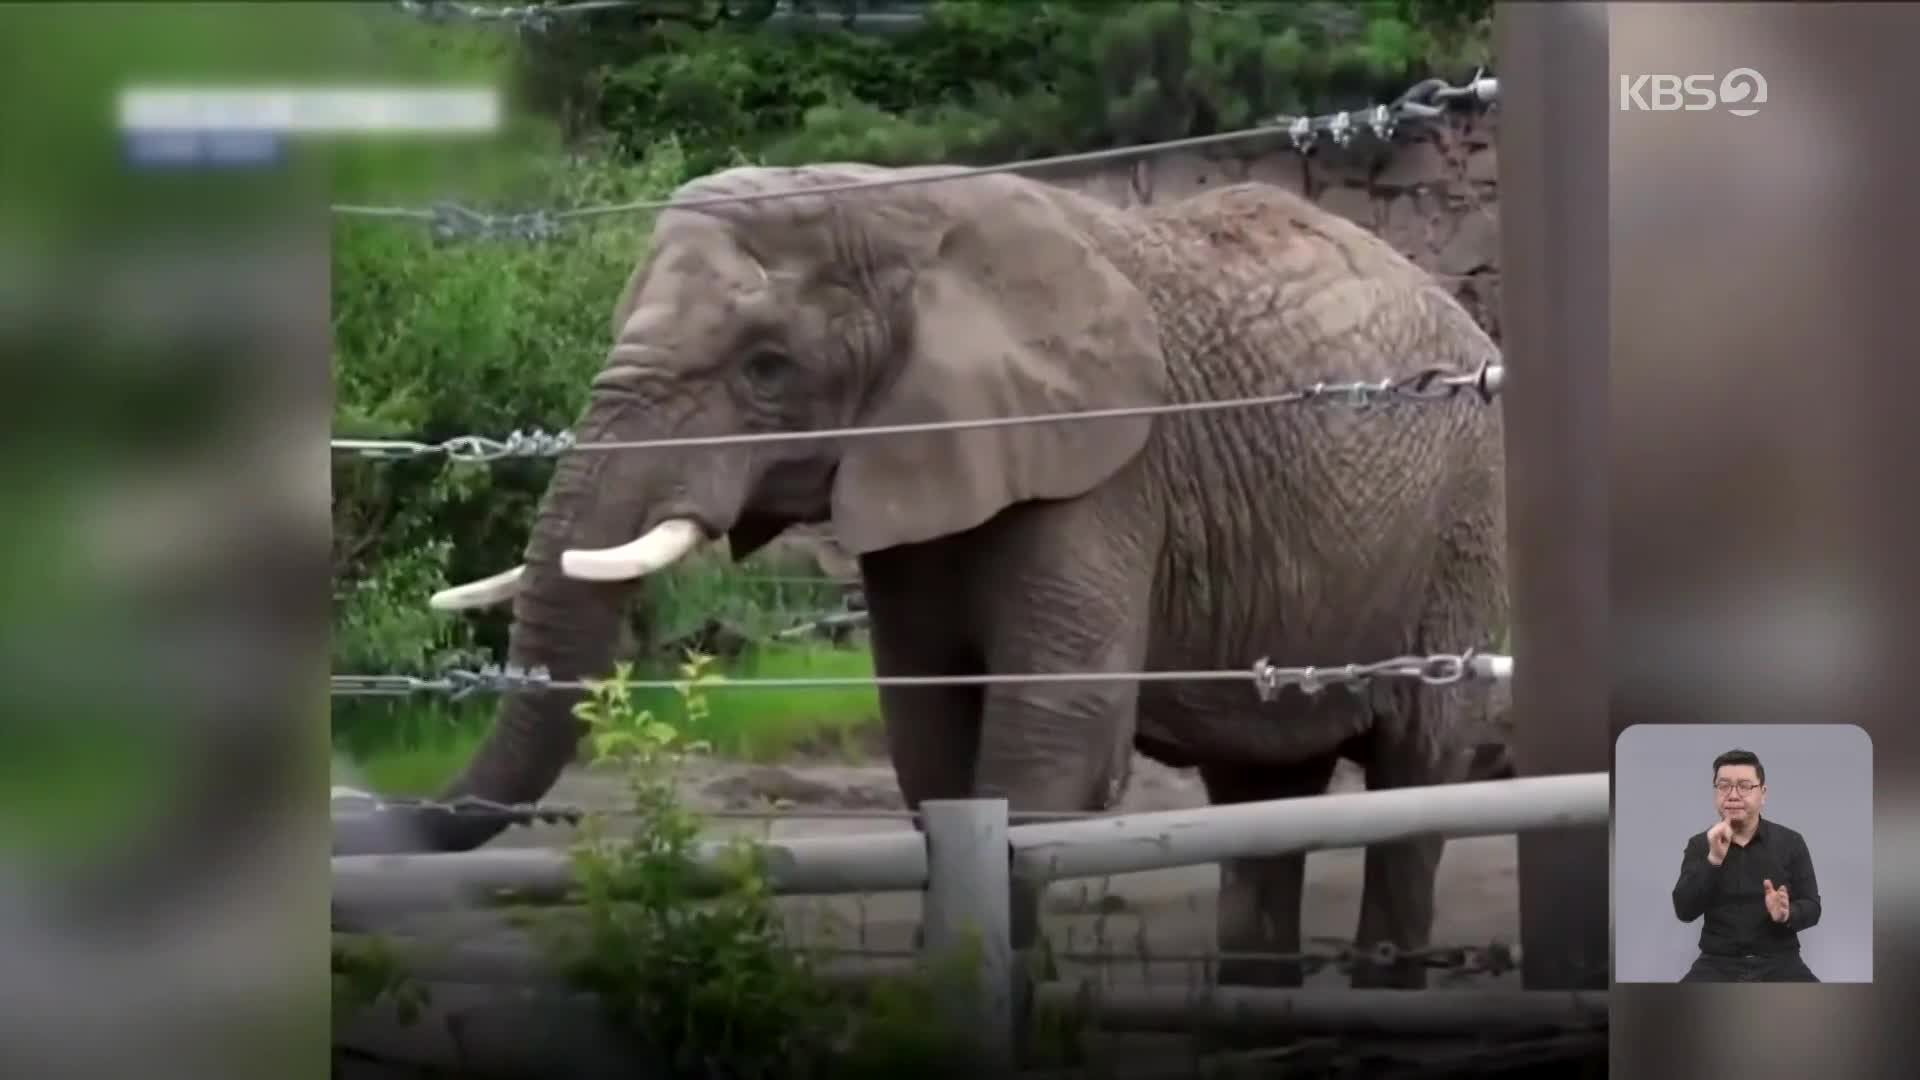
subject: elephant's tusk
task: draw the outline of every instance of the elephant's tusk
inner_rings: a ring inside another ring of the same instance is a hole
[[[435,593],[430,600],[430,608],[441,611],[455,611],[489,606],[512,599],[519,591],[525,567],[521,565],[490,577],[452,587]]]
[[[565,551],[561,557],[562,572],[570,578],[593,581],[624,581],[638,578],[670,566],[695,548],[705,538],[702,528],[692,520],[676,518],[661,523],[647,533],[626,544],[611,548],[592,550],[578,549]]]

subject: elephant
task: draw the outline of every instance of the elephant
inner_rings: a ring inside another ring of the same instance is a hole
[[[1482,689],[1392,679],[1260,696],[1251,677],[1255,661],[1320,666],[1485,647],[1507,622],[1503,447],[1498,404],[1469,395],[1399,406],[1277,405],[849,436],[843,429],[1087,410],[1118,410],[1268,394],[1324,380],[1392,380],[1435,365],[1468,370],[1498,362],[1498,346],[1439,282],[1372,232],[1280,187],[1242,181],[1161,205],[1121,208],[1025,175],[849,163],[727,168],[681,185],[613,307],[610,349],[572,434],[579,443],[832,430],[832,437],[560,453],[519,567],[437,595],[442,611],[512,601],[509,661],[573,680],[607,672],[618,614],[643,577],[722,537],[741,560],[793,527],[824,527],[859,565],[878,675],[1111,673],[1115,678],[880,688],[888,750],[904,800],[1003,797],[1013,811],[1103,811],[1123,792],[1134,753],[1199,773],[1212,804],[1321,794],[1342,758],[1358,764],[1372,790],[1467,780],[1491,708]],[[581,730],[568,711],[580,692],[538,688],[507,693],[490,735],[445,795],[519,802],[540,799],[573,756]],[[1234,859],[1222,865],[1217,937],[1222,951],[1298,953],[1305,856]],[[1417,949],[1429,943],[1442,838],[1422,838],[1368,848],[1357,939]],[[1222,964],[1228,982],[1299,985],[1301,967],[1269,956]],[[424,841],[444,851],[483,844],[500,826],[444,818]],[[1356,986],[1423,987],[1425,969],[1407,961],[1354,971]],[[1130,671],[1244,669],[1247,682],[1141,680]]]

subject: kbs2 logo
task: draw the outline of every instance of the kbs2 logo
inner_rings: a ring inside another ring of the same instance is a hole
[[[1671,74],[1620,76],[1620,111],[1706,111],[1721,107],[1734,116],[1753,116],[1768,99],[1768,83],[1757,70],[1743,67],[1734,69],[1720,77],[1705,74],[1683,75]]]

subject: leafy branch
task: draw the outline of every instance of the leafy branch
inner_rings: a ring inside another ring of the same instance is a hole
[[[625,836],[610,836],[604,816],[589,816],[573,849],[579,911],[547,922],[548,940],[560,969],[574,986],[595,994],[609,1017],[669,1075],[752,1078],[889,1076],[966,1061],[940,1009],[943,982],[965,973],[942,968],[871,981],[858,1000],[816,966],[813,953],[790,942],[762,845],[743,834],[714,851],[701,841],[703,820],[679,796],[674,774],[690,758],[710,748],[683,735],[707,717],[706,688],[722,678],[709,672],[713,657],[692,653],[680,671],[678,720],[665,719],[635,706],[628,664],[594,685],[574,713],[585,722],[594,767],[616,769],[624,776],[636,825]]]

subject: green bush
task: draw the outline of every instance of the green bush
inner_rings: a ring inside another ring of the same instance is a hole
[[[645,248],[649,216],[633,214],[539,244],[500,242],[436,243],[424,228],[381,220],[343,219],[336,228],[333,285],[337,436],[437,441],[463,434],[503,435],[516,429],[564,430],[577,417],[592,374],[604,361],[612,300]],[[428,611],[427,597],[450,582],[491,574],[519,560],[534,508],[552,467],[542,459],[513,460],[486,465],[451,464],[437,457],[379,462],[341,455],[334,462],[335,669],[356,672],[425,672],[447,659],[484,660],[504,647],[504,612],[455,619]],[[530,203],[555,206],[663,197],[685,172],[677,147],[669,140],[635,168],[612,165],[584,156],[551,159],[544,172],[516,183]],[[351,727],[360,704],[336,705],[336,731]]]
[[[1355,107],[1388,99],[1432,73],[1459,79],[1487,60],[1487,0],[1350,0],[1346,2],[1080,3],[947,0],[922,6],[925,23],[901,36],[770,31],[752,19],[721,20],[715,25],[671,20],[580,22],[538,39],[522,57],[521,75],[531,94],[573,119],[608,133],[625,152],[635,155],[666,135],[684,139],[695,172],[717,168],[737,151],[775,163],[854,158],[898,164],[1043,155],[1217,132],[1277,114]]]
[[[777,903],[769,846],[741,834],[710,855],[710,823],[684,802],[677,780],[688,760],[714,749],[695,733],[709,726],[710,657],[694,655],[676,669],[672,699],[644,706],[622,664],[573,710],[588,726],[589,765],[623,780],[628,795],[617,822],[602,811],[587,814],[571,847],[569,905],[505,907],[509,920],[530,932],[553,970],[574,990],[594,995],[599,1013],[642,1074],[674,1077],[799,1078],[967,1077],[981,1072],[952,1003],[973,990],[980,956],[978,937],[940,955],[924,955],[906,970],[871,974],[857,989],[830,977],[822,948],[846,947],[833,924],[804,926]],[[435,1004],[431,989],[413,970],[413,959],[433,957],[434,945],[399,947],[379,935],[335,934],[332,951],[333,1009],[336,1026],[373,1006],[390,1002],[402,1024],[414,1024]],[[1035,1065],[1065,1064],[1081,1028],[1070,1013],[1036,1012]]]

